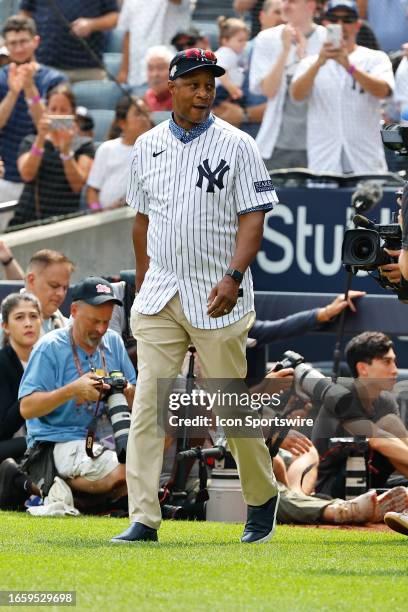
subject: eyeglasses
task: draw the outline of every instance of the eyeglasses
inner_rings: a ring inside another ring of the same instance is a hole
[[[346,24],[351,24],[357,22],[358,18],[356,16],[352,15],[343,15],[327,14],[325,17],[329,22],[334,23],[338,23],[340,22]]]

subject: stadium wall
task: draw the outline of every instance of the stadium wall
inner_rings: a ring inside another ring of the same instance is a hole
[[[1,235],[0,237],[12,250],[14,255],[25,270],[32,253],[45,247],[63,252],[77,265],[71,281],[75,282],[86,275],[114,275],[123,269],[134,268],[134,257],[132,243],[132,228],[134,216],[134,211],[128,207],[119,209],[83,216],[37,227],[33,227]]]

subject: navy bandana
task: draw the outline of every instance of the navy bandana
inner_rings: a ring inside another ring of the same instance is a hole
[[[187,131],[182,128],[171,118],[169,122],[169,126],[170,130],[174,136],[184,144],[186,144],[198,137],[206,131],[213,124],[215,120],[214,116],[211,113],[207,119],[207,120],[195,126],[191,130]]]

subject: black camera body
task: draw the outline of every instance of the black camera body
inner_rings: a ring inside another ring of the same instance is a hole
[[[389,149],[401,155],[408,155],[408,126],[403,126],[399,124],[392,124],[384,126],[381,131],[381,135],[384,146]]]
[[[273,370],[275,372],[279,371],[285,368],[296,368],[299,364],[304,363],[305,360],[303,356],[291,350],[286,350],[288,351],[284,352],[283,358],[281,361],[277,362]]]
[[[111,389],[108,393],[109,394],[115,391],[121,391],[125,388],[127,384],[127,380],[121,371],[111,371],[108,376],[102,377],[101,380],[106,384],[110,385]]]
[[[355,215],[353,221],[358,228],[346,231],[343,239],[342,250],[342,263],[350,268],[360,270],[375,270],[380,266],[392,263],[396,260],[386,252],[385,249],[394,250],[399,250],[401,246],[402,233],[401,228],[398,223],[392,223],[383,225],[374,223],[361,215]]]

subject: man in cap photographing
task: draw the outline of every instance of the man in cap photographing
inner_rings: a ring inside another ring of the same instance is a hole
[[[164,441],[157,433],[157,379],[175,379],[179,372],[188,346],[192,342],[197,349],[204,378],[243,379],[246,374],[245,350],[247,334],[254,321],[253,287],[249,267],[261,244],[265,211],[271,210],[277,199],[273,185],[252,137],[210,114],[215,95],[215,78],[225,74],[212,51],[196,48],[179,51],[170,63],[169,86],[173,104],[173,116],[139,138],[134,148],[126,202],[136,210],[133,234],[136,263],[136,288],[138,292],[132,310],[131,327],[138,344],[138,380],[128,446],[127,477],[131,526],[122,534],[112,539],[113,543],[130,543],[149,540],[156,541],[161,518],[158,493]],[[229,445],[238,467],[244,497],[249,506],[247,522],[242,539],[245,543],[264,542],[271,538],[275,524],[278,493],[269,455],[261,431],[255,430],[255,438],[229,436]]]
[[[384,172],[387,168],[380,134],[381,100],[391,95],[394,88],[394,77],[390,60],[384,52],[366,48],[355,43],[361,24],[357,5],[354,0],[330,0],[327,4],[323,22],[327,29],[328,39],[318,54],[305,57],[296,68],[290,90],[292,96],[297,103],[308,99],[307,120],[307,146],[308,168],[315,172],[360,173]]]
[[[124,393],[130,407],[133,400],[135,373],[119,335],[108,328],[114,304],[123,304],[115,297],[110,283],[99,277],[87,277],[73,289],[71,312],[73,325],[52,331],[41,338],[33,351],[21,382],[19,394],[21,415],[27,420],[27,444],[29,448],[43,441],[54,442],[54,461],[57,472],[65,479],[73,490],[93,494],[104,494],[117,498],[126,493],[125,472],[124,465],[119,463],[115,452],[108,450],[102,452],[99,444],[93,445],[94,460],[86,454],[85,443],[88,428],[95,412],[95,402],[99,400],[101,389],[108,391],[110,387],[99,380],[113,370],[121,370],[128,381]]]

